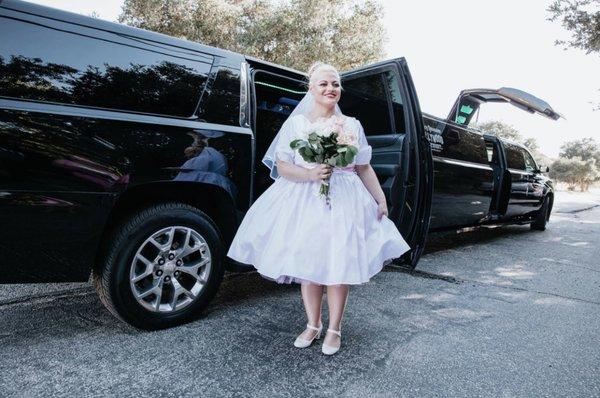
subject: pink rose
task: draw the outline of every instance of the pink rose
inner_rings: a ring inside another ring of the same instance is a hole
[[[343,145],[349,145],[356,146],[358,142],[356,135],[355,135],[350,132],[346,132],[342,131],[338,136],[337,140],[338,144]]]

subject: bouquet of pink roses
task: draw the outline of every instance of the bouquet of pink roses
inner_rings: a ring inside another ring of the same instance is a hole
[[[358,139],[355,133],[343,130],[343,122],[338,120],[333,126],[325,125],[319,126],[314,130],[307,133],[307,139],[296,139],[290,142],[290,146],[293,150],[298,149],[298,152],[306,162],[326,164],[336,167],[345,167],[353,161],[358,151]],[[322,182],[319,192],[320,196],[325,197],[327,205],[331,208],[330,202],[329,191],[330,183],[329,178]]]

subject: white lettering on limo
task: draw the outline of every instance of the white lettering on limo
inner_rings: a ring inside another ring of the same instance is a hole
[[[438,152],[442,151],[444,142],[441,130],[426,124],[424,125],[426,137],[430,143],[431,151]]]

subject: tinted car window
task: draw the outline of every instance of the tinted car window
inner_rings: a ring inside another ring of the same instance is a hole
[[[535,162],[533,158],[527,150],[523,148],[519,148],[521,152],[524,159],[525,166],[525,170],[528,171],[532,172],[536,170],[537,168]]]
[[[11,39],[0,40],[0,96],[33,100],[53,102],[185,117],[193,115],[205,83],[211,63],[195,61],[192,52],[171,50],[165,46],[152,48],[140,42],[135,45],[127,45],[108,40],[75,33],[76,27],[63,23],[58,30],[56,21],[51,21],[55,26],[47,26],[6,18],[0,18],[0,36]],[[114,34],[115,41],[120,38]]]
[[[517,146],[510,144],[505,144],[508,168],[520,170],[525,170],[525,163],[523,155],[521,149]]]
[[[199,109],[199,115],[202,120],[207,122],[234,125],[239,125],[240,109],[240,71],[235,69],[221,67],[217,73],[214,81],[207,92],[202,97]]]
[[[479,108],[479,103],[468,97],[463,97],[460,101],[457,114],[452,115],[452,119],[455,119],[455,123],[467,126],[472,124],[473,118]]]
[[[306,93],[306,86],[304,82],[275,74],[258,70],[253,77],[256,98],[256,121],[255,125],[256,157],[260,163],[269,146],[285,121]],[[269,176],[269,170],[265,167],[259,165],[255,178],[255,197],[257,197],[272,184],[272,180]]]
[[[391,123],[388,99],[388,89],[390,82],[385,79],[382,73],[377,73],[371,75],[342,79],[342,85],[343,89],[339,103],[340,108],[344,114],[355,117],[360,121],[365,131],[365,135],[376,135],[387,134],[396,132]],[[402,107],[401,103],[394,105],[401,110]]]
[[[384,84],[389,92],[393,115],[394,119],[395,133],[404,133],[406,128],[402,92],[401,94],[400,85],[398,81],[398,76],[394,73],[390,72],[386,72],[382,77]]]
[[[441,155],[448,158],[484,164],[489,164],[488,151],[485,143],[480,134],[460,128],[455,125],[450,124],[446,124],[442,134],[443,140],[443,148]]]

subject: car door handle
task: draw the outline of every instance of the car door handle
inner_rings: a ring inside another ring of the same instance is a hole
[[[393,133],[388,134],[384,134],[372,135],[367,137],[367,142],[372,148],[376,148],[390,146],[395,145],[398,141],[401,135]]]
[[[400,166],[396,164],[373,164],[372,167],[375,172],[377,175],[386,176],[393,176],[397,175],[400,169]]]
[[[444,137],[449,143],[456,143],[460,141],[460,133],[458,130],[454,129],[451,129],[447,131]]]

